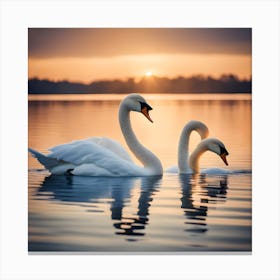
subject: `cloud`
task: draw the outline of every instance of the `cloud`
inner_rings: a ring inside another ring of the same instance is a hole
[[[161,54],[238,54],[251,55],[251,28],[30,28],[28,32],[28,45],[29,57],[34,58],[63,57],[112,57],[126,55]]]

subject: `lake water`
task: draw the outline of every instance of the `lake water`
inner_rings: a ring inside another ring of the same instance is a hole
[[[141,114],[131,113],[132,126],[141,142],[161,159],[164,169],[177,163],[177,148],[179,136],[184,125],[191,119],[199,120],[208,125],[210,136],[221,139],[229,152],[228,161],[230,166],[226,166],[218,156],[210,152],[204,154],[200,162],[200,168],[216,167],[230,170],[229,174],[219,175],[180,175],[164,173],[162,177],[126,177],[120,178],[61,176],[50,175],[36,160],[29,155],[28,173],[29,177],[29,232],[28,239],[30,252],[88,252],[95,253],[110,252],[129,253],[220,252],[251,252],[252,244],[252,198],[251,153],[251,95],[243,94],[198,95],[188,94],[145,94],[144,97],[153,108],[150,114],[154,123],[148,122]],[[47,149],[58,144],[80,139],[97,136],[105,136],[117,140],[127,149],[118,124],[118,107],[121,100],[125,95],[29,95],[29,146],[47,154]],[[199,136],[194,132],[191,136],[190,147],[191,151],[200,142]]]

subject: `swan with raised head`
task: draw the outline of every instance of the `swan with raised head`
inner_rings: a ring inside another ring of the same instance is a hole
[[[68,174],[84,176],[110,176],[114,177],[121,176],[150,176],[162,174],[162,165],[159,159],[150,151],[141,144],[132,130],[130,119],[130,111],[141,112],[149,121],[153,122],[148,113],[152,108],[143,97],[137,94],[130,94],[122,101],[119,107],[119,121],[122,133],[129,148],[136,157],[143,165],[143,167],[135,164],[132,160],[130,156],[118,141],[103,137],[95,137],[76,141],[56,146],[50,149],[50,153],[45,155],[33,149],[28,148],[32,155],[53,174]]]
[[[187,123],[182,130],[181,135],[179,140],[178,151],[178,166],[168,168],[165,172],[171,173],[188,174],[195,173],[199,173],[199,159],[202,154],[208,150],[213,152],[217,154],[222,158],[226,165],[228,165],[226,158],[228,153],[223,143],[219,140],[215,138],[204,139],[208,137],[209,133],[208,127],[203,123],[199,121],[192,120]],[[200,136],[202,141],[196,148],[189,157],[189,142],[190,136],[193,131],[198,132]],[[224,172],[224,170],[212,169],[207,169],[202,171],[202,173],[212,172],[216,173]]]
[[[166,169],[166,172],[171,173],[192,173],[192,172],[189,168],[189,163],[188,165],[189,157],[189,143],[191,134],[195,131],[200,135],[201,139],[201,140],[207,137],[208,137],[209,133],[208,127],[203,123],[199,121],[195,120],[192,120],[187,123],[184,126],[180,135],[178,147],[178,161],[177,159],[178,166],[173,166]]]
[[[184,127],[181,133],[179,141],[178,150],[178,163],[179,173],[187,173],[188,169],[189,169],[188,165],[189,153],[189,144],[190,136],[193,131],[195,131],[200,135],[201,139],[201,140],[208,137],[209,133],[208,127],[203,123],[199,121],[194,120],[190,120]]]

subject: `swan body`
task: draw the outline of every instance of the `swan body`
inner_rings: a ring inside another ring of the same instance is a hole
[[[119,122],[126,142],[129,148],[144,166],[139,166],[134,163],[128,153],[117,141],[103,137],[95,137],[76,141],[56,146],[50,149],[50,153],[45,155],[33,149],[29,148],[30,153],[53,174],[68,174],[84,176],[108,176],[112,177],[123,176],[149,176],[162,174],[162,166],[160,160],[150,151],[141,144],[132,130],[130,119],[130,111],[139,112],[143,114],[152,122],[148,112],[153,109],[148,105],[143,97],[137,94],[129,94],[121,103],[119,109]]]
[[[236,174],[241,173],[237,170],[233,171],[233,170],[224,169],[220,168],[205,168],[207,169],[202,169],[200,170],[200,174],[215,175],[221,175]]]

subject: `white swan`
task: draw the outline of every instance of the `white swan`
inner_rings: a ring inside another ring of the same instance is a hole
[[[199,121],[193,120],[187,123],[184,127],[181,133],[179,141],[178,150],[178,164],[179,172],[180,174],[187,173],[189,168],[188,166],[189,154],[189,146],[190,134],[194,131],[198,132],[201,138],[201,140],[207,137],[208,137],[209,133],[208,127],[203,123]]]
[[[199,121],[194,120],[190,120],[183,128],[179,139],[178,150],[178,161],[177,159],[178,166],[173,166],[166,169],[166,172],[171,173],[178,173],[182,174],[187,173],[192,173],[192,172],[189,168],[189,163],[188,165],[189,157],[189,144],[190,136],[193,131],[195,131],[200,135],[201,139],[201,140],[207,137],[208,137],[209,133],[208,127],[203,123]]]
[[[119,123],[126,142],[129,148],[144,166],[143,167],[136,165],[123,147],[117,142],[111,139],[102,137],[96,137],[72,142],[56,146],[50,149],[51,153],[44,155],[39,152],[29,148],[30,153],[53,174],[68,174],[84,176],[149,176],[162,174],[162,166],[160,160],[140,143],[136,137],[132,129],[130,119],[130,111],[140,112],[145,115],[148,120],[152,121],[149,115],[149,111],[153,109],[148,105],[143,97],[137,94],[129,94],[121,103],[119,109]]]
[[[199,159],[202,154],[208,150],[213,152],[217,154],[222,158],[226,165],[228,165],[226,158],[228,153],[223,143],[219,140],[215,138],[211,138],[205,139],[208,135],[209,131],[206,125],[199,121],[189,121],[185,126],[182,131],[179,142],[178,149],[178,167],[171,167],[166,170],[166,172],[184,174],[199,173]],[[197,131],[199,134],[202,140],[193,152],[189,158],[189,141],[190,135],[192,131]],[[212,172],[212,171],[207,169],[202,171],[202,173]],[[213,170],[214,173],[220,173],[222,170]]]

